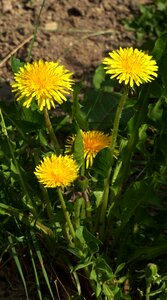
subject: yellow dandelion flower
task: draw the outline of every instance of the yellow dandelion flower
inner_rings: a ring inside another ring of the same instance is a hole
[[[103,64],[107,65],[106,66],[105,69],[107,74],[111,74],[111,75],[110,79],[116,77],[119,81],[119,83],[125,82],[125,85],[130,84],[131,87],[133,87],[134,83],[138,86],[143,83],[146,82],[151,82],[149,81],[156,79],[153,77],[158,77],[157,73],[158,67],[155,60],[152,59],[152,56],[149,55],[140,50],[131,48],[124,48],[123,50],[120,46],[120,49],[109,53],[110,57],[103,60]]]
[[[81,131],[82,139],[83,139],[84,151],[84,157],[86,161],[86,168],[88,168],[92,166],[93,162],[93,160],[99,151],[107,147],[109,147],[111,141],[111,137],[106,134],[105,134],[102,132],[93,130],[91,131],[86,131],[88,132]],[[67,142],[66,151],[67,152],[69,153],[70,152],[75,139],[75,136],[71,136],[73,137],[68,138]]]
[[[65,187],[69,185],[77,178],[78,174],[78,168],[77,163],[73,160],[71,156],[67,155],[63,156],[61,155],[57,156],[53,153],[51,157],[45,157],[43,161],[36,167],[35,172],[34,172],[40,183],[42,183],[45,187],[50,188],[61,187]]]
[[[12,88],[12,91],[16,93],[16,100],[18,101],[23,100],[23,105],[28,108],[29,108],[33,99],[36,99],[39,109],[42,111],[45,106],[50,111],[51,107],[55,107],[55,101],[60,104],[64,101],[66,101],[66,95],[72,90],[71,86],[73,82],[71,78],[72,73],[67,70],[57,62],[45,62],[40,60],[35,62],[26,64],[18,70],[20,71],[14,74],[15,81],[11,84]]]

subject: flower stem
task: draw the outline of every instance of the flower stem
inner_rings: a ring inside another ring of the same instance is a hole
[[[134,122],[134,126],[133,130],[130,135],[126,149],[126,155],[123,160],[122,162],[122,166],[120,170],[120,176],[118,180],[117,187],[117,195],[119,196],[122,190],[122,188],[129,173],[129,168],[132,155],[137,143],[138,139],[139,129],[141,125],[143,120],[145,117],[147,113],[147,101],[149,92],[149,88],[148,87],[144,87],[139,97],[139,102],[142,101],[139,111],[136,112],[136,117]]]
[[[149,279],[147,280],[146,281],[146,300],[150,300],[150,296],[149,296],[151,289],[151,280]]]
[[[49,197],[48,193],[46,188],[44,188],[41,184],[41,188],[44,199],[45,200],[46,208],[49,220],[52,221],[53,217],[53,211]]]
[[[59,198],[60,199],[61,207],[63,211],[67,224],[73,240],[75,241],[76,237],[73,225],[71,221],[70,216],[65,203],[62,193],[60,188],[57,189]],[[70,243],[72,242],[70,241],[69,241]],[[68,232],[67,235],[68,237]]]
[[[139,129],[143,121],[147,114],[147,101],[150,89],[150,87],[146,86],[148,87],[143,87],[143,88],[139,96],[139,102],[141,101],[140,109],[136,113],[136,118],[134,119],[134,123],[133,132],[131,132],[126,149],[125,155],[122,161],[122,167],[121,167],[119,172],[117,181],[117,185],[114,189],[115,193],[114,201],[112,203],[112,209],[109,208],[110,214],[109,212],[108,219],[108,223],[107,227],[109,228],[112,226],[112,222],[113,210],[115,210],[120,204],[122,192],[123,187],[127,178],[128,178],[130,166],[131,157],[132,157],[134,150],[138,141],[138,135]],[[106,231],[106,241],[107,239],[107,235],[110,233]]]
[[[44,111],[44,116],[46,125],[50,136],[51,142],[56,149],[58,155],[59,153],[60,155],[61,150],[60,152],[61,149],[58,141],[53,129],[50,119],[47,108],[45,106]]]
[[[108,204],[109,191],[110,181],[110,177],[112,168],[110,166],[110,169],[109,169],[107,178],[104,181],[104,189],[102,197],[102,205],[100,213],[100,219],[99,228],[100,226],[99,230],[100,238],[102,239],[104,234],[105,226],[106,213]]]
[[[124,93],[123,93],[119,103],[117,109],[114,121],[112,136],[110,147],[111,153],[111,159],[112,161],[111,166],[109,169],[107,178],[104,181],[104,190],[102,198],[102,205],[100,215],[100,237],[102,238],[104,234],[105,224],[107,207],[108,207],[109,192],[110,182],[110,178],[112,169],[113,159],[114,150],[116,145],[118,132],[120,120],[122,114],[123,108],[125,104],[128,93],[128,86],[125,86],[125,88]]]
[[[116,145],[118,132],[120,120],[122,114],[123,108],[125,104],[129,89],[129,87],[130,86],[126,85],[124,91],[124,93],[123,93],[119,103],[118,104],[118,105],[114,121],[113,129],[112,133],[112,137],[110,146],[111,152],[112,158],[113,156],[113,155],[115,148]]]
[[[86,215],[87,221],[89,225],[89,229],[92,233],[92,217],[91,213],[92,209],[91,203],[89,199],[88,192],[86,189],[83,193],[83,197],[85,202]]]

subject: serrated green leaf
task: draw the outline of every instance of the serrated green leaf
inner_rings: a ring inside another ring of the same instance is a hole
[[[147,155],[146,142],[145,144],[147,137],[147,132],[146,134],[148,127],[148,125],[147,124],[143,124],[139,129],[139,139],[137,144],[137,148],[141,151],[146,155]]]
[[[35,110],[37,111],[33,111],[29,108],[27,108],[23,106],[20,112],[20,119],[25,121],[33,123],[37,123],[41,124],[43,120],[43,117],[41,113],[38,112],[40,111]]]
[[[11,60],[11,66],[13,73],[17,73],[19,71],[20,67],[21,67],[25,64],[18,59],[19,58],[12,57]]]
[[[11,159],[11,161],[10,168],[13,173],[17,175],[21,174],[20,173],[18,169],[15,165]]]
[[[135,212],[135,211],[141,203],[145,203],[154,196],[154,192],[152,188],[152,179],[150,178],[148,179],[136,182],[134,182],[132,186],[126,191],[121,203],[122,213],[123,218],[122,219],[122,224],[120,228],[121,231],[124,226],[125,226],[131,217]],[[133,202],[132,200],[133,198]]]
[[[102,290],[100,283],[97,281],[96,284],[96,297],[98,298],[99,297]]]
[[[149,110],[148,114],[149,118],[155,121],[159,121],[162,117],[163,111],[162,102],[163,104],[163,99],[161,98],[156,102],[155,106],[154,104],[150,104],[149,106]]]
[[[80,85],[76,85],[74,88],[73,97],[73,106],[72,111],[73,117],[76,121],[76,122],[80,128],[87,131],[89,128],[88,123],[86,117],[84,113],[81,109],[81,106],[78,99],[78,94],[81,88],[81,86]]]
[[[100,65],[95,71],[93,78],[93,84],[95,88],[96,89],[100,89],[101,87],[102,82],[106,81],[105,80],[105,73],[104,66],[102,65]]]
[[[112,163],[112,159],[111,152],[109,148],[104,148],[98,153],[94,160],[93,166],[92,168],[99,174],[104,178],[106,178],[108,174],[109,168],[111,167]]]
[[[48,142],[43,132],[41,131],[43,130],[39,130],[39,140],[41,145],[44,146],[48,146]]]
[[[122,95],[120,93],[110,92],[106,92],[102,90],[96,90],[90,89],[89,91],[88,89],[83,102],[83,110],[89,123],[91,128],[95,130],[107,130],[112,128],[113,126],[117,106],[120,100]],[[133,111],[132,107],[127,107],[129,108],[125,108],[123,112],[121,117],[120,124],[121,127],[125,127],[128,121],[132,115]]]
[[[76,232],[76,236],[80,241],[85,248],[88,247],[91,252],[92,253],[96,253],[99,249],[99,245],[101,242],[92,234],[88,231],[86,227],[82,226],[78,226]]]
[[[113,272],[111,268],[105,260],[104,258],[100,257],[98,257],[96,261],[96,268],[97,272],[101,274],[101,276],[105,282],[107,280],[111,280],[115,277],[114,276]]]
[[[84,227],[82,226],[78,226],[76,230],[76,236],[82,244],[83,246],[85,244],[86,246],[85,238],[84,240],[83,233]]]
[[[101,204],[102,202],[102,199],[103,191],[94,191],[93,193],[96,199],[96,205],[97,209]]]
[[[73,147],[74,153],[73,151],[73,156],[77,163],[80,168],[84,163],[84,148],[83,141],[81,133],[81,129],[80,131],[79,127],[74,141]]]
[[[160,60],[166,48],[167,42],[167,32],[165,32],[156,40],[153,51],[152,50],[152,54],[155,60],[158,61]]]
[[[121,271],[123,271],[121,270],[125,267],[126,263],[122,263],[119,265],[118,266],[115,271],[114,273],[115,275]]]
[[[167,83],[167,74],[166,70],[167,60],[167,51],[165,51],[162,56],[159,64],[159,71],[162,81],[164,87],[166,87]]]
[[[109,299],[112,300],[114,300],[114,295],[109,286],[105,283],[102,285],[102,289],[103,291],[105,296],[110,297]]]
[[[76,271],[84,268],[87,267],[93,263],[91,262],[87,262],[79,264],[75,267],[74,267],[73,271]]]
[[[90,279],[93,280],[97,281],[97,277],[98,279],[97,274],[95,270],[96,269],[92,269],[90,275]]]
[[[91,252],[91,253],[95,253],[98,252],[99,248],[99,244],[101,244],[100,240],[99,240],[92,234],[90,234],[92,233],[88,231],[86,227],[84,227],[83,232],[83,236],[85,241]]]
[[[110,128],[114,127],[113,126],[114,119],[117,105],[118,104],[120,99],[121,99],[121,94],[115,94],[92,90],[88,90],[83,103],[83,110],[85,113],[91,128],[96,129],[102,130]]]
[[[161,96],[162,92],[162,86],[163,85],[159,84],[156,80],[154,81],[150,84],[151,94],[153,96],[156,98],[159,98]]]

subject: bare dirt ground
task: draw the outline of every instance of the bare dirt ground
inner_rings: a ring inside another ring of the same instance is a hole
[[[76,77],[82,79],[97,67],[106,53],[120,46],[124,47],[136,44],[134,33],[125,30],[123,23],[137,13],[139,4],[148,1],[138,0],[70,0],[46,0],[43,10],[36,42],[35,42],[32,55],[33,60],[41,58],[47,60],[59,61],[72,71],[74,72]],[[10,64],[10,60],[7,56],[13,53],[22,60],[26,61],[28,50],[34,29],[34,26],[41,7],[42,0],[20,0],[0,0],[0,81],[7,81],[12,79],[12,74]]]
[[[147,0],[51,0],[46,0],[42,14],[37,39],[34,45],[32,56],[33,60],[39,59],[50,60],[54,61],[58,60],[74,73],[75,78],[89,81],[92,73],[101,62],[104,56],[110,51],[119,47],[136,46],[135,33],[126,31],[124,26],[124,22],[137,14],[140,3],[147,3],[151,1]],[[10,64],[10,57],[12,54],[24,61],[27,59],[27,54],[34,30],[34,26],[40,10],[42,0],[0,0],[0,99],[9,97],[9,92],[6,88],[6,82],[10,82],[13,78]],[[25,299],[25,292],[14,267],[10,270],[5,271],[0,265],[0,300],[6,299],[9,300],[18,300]],[[34,296],[30,300],[38,298]]]

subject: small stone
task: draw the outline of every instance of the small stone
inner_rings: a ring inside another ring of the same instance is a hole
[[[44,29],[48,31],[53,31],[57,30],[58,26],[58,23],[56,22],[48,22],[47,24],[46,22]]]
[[[2,0],[2,9],[3,13],[5,13],[11,11],[13,9],[12,4],[11,2],[13,1],[7,0]]]

